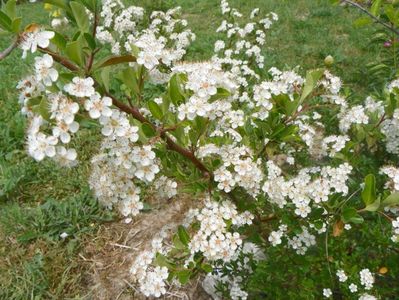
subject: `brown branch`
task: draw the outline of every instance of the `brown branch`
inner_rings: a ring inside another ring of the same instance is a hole
[[[95,50],[93,50],[90,55],[88,60],[86,64],[86,73],[89,74],[91,70],[94,60],[95,54],[98,52]],[[92,35],[94,40],[96,39],[96,32],[99,20],[98,14],[96,9],[94,16],[94,22],[92,31]]]
[[[393,32],[397,35],[399,35],[399,31],[392,26],[384,22],[377,17],[375,16],[371,13],[365,8],[361,5],[360,4],[350,0],[341,0],[341,1],[359,9],[360,10],[364,13],[366,14],[378,23],[385,27],[389,30]]]
[[[150,125],[155,131],[160,132],[160,137],[166,142],[167,148],[176,152],[182,155],[188,159],[203,173],[204,177],[208,178],[213,179],[213,175],[211,171],[195,156],[193,152],[188,150],[177,144],[170,138],[166,132],[162,132],[162,128],[159,128],[152,123],[146,118],[142,115],[137,107],[131,107],[120,101],[108,92],[103,93],[112,99],[113,105],[117,107],[122,111],[130,115],[142,123],[146,123]],[[79,68],[69,60],[50,50],[49,49],[39,48],[40,51],[48,54],[52,56],[54,60],[58,62],[68,69],[75,72],[79,70]]]
[[[18,45],[20,40],[18,37],[9,47],[4,50],[5,51],[0,52],[0,61],[4,59],[9,55],[10,55],[13,50],[18,47]]]
[[[79,67],[77,66],[67,59],[52,51],[46,48],[44,48],[38,47],[38,48],[41,52],[46,53],[53,57],[54,60],[62,65],[71,71],[75,72],[79,71]]]

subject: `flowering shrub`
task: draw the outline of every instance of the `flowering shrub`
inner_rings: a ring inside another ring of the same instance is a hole
[[[395,79],[382,91],[363,100],[357,99],[329,69],[314,69],[304,73],[299,67],[293,70],[265,69],[265,59],[262,53],[269,29],[279,18],[274,12],[266,14],[255,8],[247,19],[224,0],[220,1],[224,19],[216,30],[224,37],[215,43],[214,56],[203,62],[184,61],[187,49],[195,37],[185,20],[179,18],[180,8],[149,13],[137,6],[125,6],[120,0],[44,1],[47,8],[58,11],[51,28],[36,23],[20,30],[21,18],[15,14],[15,0],[9,0],[0,12],[1,28],[15,34],[17,40],[0,55],[5,58],[16,46],[22,49],[22,59],[30,53],[37,53],[31,74],[19,82],[21,111],[28,118],[27,151],[37,161],[52,159],[66,168],[78,164],[78,151],[70,146],[76,132],[82,127],[95,126],[103,137],[100,149],[93,156],[89,183],[94,195],[105,207],[118,209],[122,216],[132,218],[147,206],[145,195],[154,188],[160,199],[169,199],[181,193],[191,193],[196,205],[171,237],[162,230],[153,241],[151,249],[145,250],[135,259],[131,268],[131,280],[145,296],[161,297],[169,288],[177,287],[202,273],[208,273],[203,286],[214,298],[283,297],[288,285],[296,295],[296,287],[305,284],[304,297],[356,297],[360,299],[374,299],[386,292],[383,288],[374,290],[378,268],[368,257],[358,260],[350,258],[355,240],[363,241],[368,228],[378,223],[384,235],[379,238],[387,254],[397,257],[399,186],[398,154],[399,150],[399,83]],[[270,276],[269,271],[281,272],[279,264],[287,264],[286,277]],[[318,283],[305,277],[323,272]],[[149,97],[143,92],[156,86],[158,93]],[[303,266],[294,272],[295,261]]]

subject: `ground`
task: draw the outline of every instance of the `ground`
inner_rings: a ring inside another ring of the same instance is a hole
[[[93,296],[99,299],[114,299],[120,296],[133,295],[134,291],[123,281],[112,291],[106,285],[124,278],[136,244],[149,238],[143,234],[153,222],[146,223],[147,218],[157,217],[157,210],[132,222],[138,226],[126,225],[115,215],[102,209],[91,195],[86,179],[90,169],[89,160],[99,144],[99,137],[90,130],[81,130],[74,144],[79,151],[80,165],[73,169],[61,169],[49,162],[37,163],[27,156],[24,149],[24,118],[20,115],[15,86],[20,77],[29,72],[32,59],[21,60],[21,51],[15,51],[8,59],[0,63],[0,247],[0,299],[82,299]],[[284,70],[299,65],[304,69],[320,67],[326,55],[332,55],[336,62],[334,71],[362,96],[370,91],[371,81],[366,74],[366,65],[378,57],[381,46],[369,44],[374,30],[368,27],[358,28],[352,26],[359,12],[340,6],[331,6],[328,0],[235,0],[230,4],[248,13],[252,7],[260,7],[263,12],[275,11],[281,19],[270,31],[266,49],[266,70],[273,65]],[[221,19],[217,0],[172,0],[162,2],[168,6],[181,5],[183,14],[198,37],[189,50],[188,57],[194,60],[204,60],[210,57],[214,43],[219,37],[214,31]],[[28,18],[27,23],[47,21],[48,16],[41,3],[19,5],[20,13]],[[160,1],[130,1],[151,8],[156,7]],[[0,36],[0,49],[4,49],[10,41],[7,36]],[[109,265],[114,272],[116,264],[120,264],[119,273],[104,271]],[[68,232],[69,237],[63,241],[59,236],[63,232]],[[134,236],[132,234],[141,227],[141,232]],[[181,198],[171,205],[179,205]]]

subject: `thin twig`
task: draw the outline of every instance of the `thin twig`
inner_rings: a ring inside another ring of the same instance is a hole
[[[16,48],[17,48],[17,47],[19,43],[19,38],[17,38],[9,47],[4,50],[5,51],[0,52],[0,61],[4,59],[9,55],[10,55],[12,51]]]
[[[341,0],[341,1],[359,9],[360,10],[364,13],[366,14],[378,23],[384,26],[385,27],[389,30],[393,32],[397,35],[399,35],[399,31],[392,26],[384,22],[377,17],[375,16],[371,13],[365,8],[361,5],[357,3],[350,0]]]

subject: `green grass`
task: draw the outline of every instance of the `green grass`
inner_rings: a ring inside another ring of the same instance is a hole
[[[79,298],[84,295],[84,270],[77,255],[88,240],[95,236],[98,224],[109,219],[109,215],[99,208],[88,190],[87,179],[90,155],[95,152],[100,139],[88,130],[81,130],[73,143],[79,152],[80,165],[75,169],[63,169],[50,162],[37,163],[27,156],[24,149],[25,119],[20,115],[15,87],[18,80],[31,69],[32,58],[20,60],[21,52],[16,50],[10,57],[0,63],[0,249],[0,299],[44,299]],[[353,22],[358,16],[358,12],[330,5],[328,0],[232,0],[230,4],[248,14],[253,7],[260,7],[263,12],[275,11],[281,19],[269,31],[264,52],[266,56],[266,70],[273,65],[285,70],[299,65],[305,70],[321,66],[326,55],[333,55],[336,61],[334,71],[362,96],[366,95],[370,81],[367,75],[365,65],[379,56],[379,49],[368,45],[373,30],[369,28],[358,29],[353,27]],[[162,5],[166,7],[180,5],[184,16],[189,22],[190,26],[197,35],[197,39],[189,50],[188,58],[194,60],[205,60],[211,57],[214,42],[222,36],[214,32],[221,20],[218,0],[165,0]],[[41,4],[22,4],[19,8],[26,24],[46,22],[48,17]],[[150,0],[128,1],[136,5],[157,6],[159,1]],[[4,49],[10,42],[9,37],[0,37],[0,49]],[[59,234],[65,231],[71,234],[65,241],[59,238]]]

